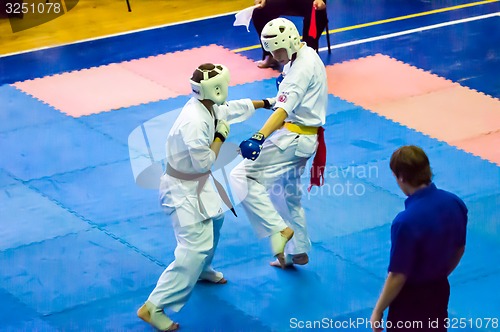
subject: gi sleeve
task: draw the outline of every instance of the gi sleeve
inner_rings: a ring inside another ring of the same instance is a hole
[[[250,99],[241,99],[237,100],[229,101],[222,105],[215,107],[215,111],[217,119],[226,120],[229,124],[233,124],[245,121],[249,118],[255,113],[255,109],[253,104]]]
[[[209,123],[204,122],[197,126],[184,127],[182,131],[182,135],[184,142],[187,147],[192,164],[194,173],[204,173],[209,171],[216,160],[216,153],[210,149],[210,146],[213,141],[213,136],[211,139],[210,136]],[[179,170],[183,172],[188,170]]]
[[[312,73],[308,73],[304,68],[294,68],[292,67],[283,80],[279,86],[279,89],[276,103],[274,108],[280,108],[284,109],[287,113],[289,115],[299,106],[303,99],[307,91],[311,78]]]

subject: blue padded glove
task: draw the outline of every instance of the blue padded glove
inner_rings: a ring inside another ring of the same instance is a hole
[[[282,73],[279,75],[280,76],[276,78],[276,87],[278,91],[279,89],[279,87],[284,78],[283,74]]]
[[[257,158],[260,154],[265,138],[263,134],[259,132],[257,132],[249,139],[242,141],[239,146],[242,157],[246,159],[256,160]]]

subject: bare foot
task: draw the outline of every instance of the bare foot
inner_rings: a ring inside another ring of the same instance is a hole
[[[280,265],[280,267],[284,269],[286,268],[285,255],[282,253],[276,255],[277,260]]]
[[[198,280],[198,281],[210,283],[215,284],[226,284],[227,280],[224,278],[222,273],[214,270],[211,268],[207,270],[203,272],[202,272]]]
[[[152,323],[151,322],[150,314],[145,304],[143,304],[137,311],[137,316],[144,321],[148,323]]]
[[[292,264],[288,264],[286,263],[282,266],[281,262],[277,259],[274,261],[270,262],[270,266],[281,268],[285,269],[286,268],[292,267],[294,265]]]
[[[306,253],[300,253],[302,254],[297,254],[292,256],[292,260],[293,264],[302,265],[306,265],[309,261],[308,254]]]
[[[209,279],[199,279],[198,282],[213,284],[225,284],[227,283],[227,279],[223,278],[217,281],[213,281]]]
[[[139,318],[155,327],[157,327],[152,323],[151,319],[151,315],[148,309],[144,303],[137,311],[137,315]],[[176,322],[172,322],[172,324],[165,330],[163,331],[175,331],[179,329],[180,325]]]
[[[177,323],[175,322],[165,331],[175,331],[179,329],[180,327],[181,326]]]
[[[288,268],[293,266],[294,265],[306,265],[309,261],[308,254],[306,253],[300,253],[302,254],[291,255],[291,262],[283,258],[284,259],[284,263],[282,264],[278,257],[274,262],[270,262],[270,265],[275,267]]]
[[[273,234],[270,238],[272,251],[280,263],[282,268],[285,268],[285,260],[284,251],[285,247],[288,242],[294,235],[294,231],[291,228],[287,227],[279,232]]]
[[[216,281],[216,284],[226,284],[227,282],[228,281],[224,278],[220,279],[217,283]]]

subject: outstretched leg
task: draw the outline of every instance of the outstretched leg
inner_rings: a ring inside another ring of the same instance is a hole
[[[154,289],[150,295],[146,303],[138,310],[137,314],[140,318],[149,323],[159,330],[170,331],[178,328],[178,324],[172,322],[169,317],[165,315],[164,310],[168,310],[176,312],[180,310],[186,303],[190,296],[194,287],[205,265],[208,255],[212,251],[214,242],[212,219],[184,226],[181,226],[178,219],[174,216],[172,221],[177,241],[177,246],[174,253],[175,259],[164,271],[160,277]]]
[[[270,140],[266,141],[259,157],[256,161],[244,160],[234,168],[231,174],[231,183],[235,193],[239,199],[246,212],[250,222],[259,237],[270,237],[272,252],[285,267],[284,251],[289,240],[292,239],[294,232],[285,222],[283,218],[278,212],[271,199],[270,195],[275,191],[283,191],[284,189],[278,182],[286,172],[294,169],[303,163],[303,158],[295,156],[295,149],[292,144],[296,145],[295,138],[295,134],[284,134],[292,136],[285,139],[290,143],[290,148],[283,147],[279,147]]]

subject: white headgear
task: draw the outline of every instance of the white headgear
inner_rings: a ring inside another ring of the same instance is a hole
[[[208,99],[213,101],[215,104],[220,105],[226,101],[228,94],[228,87],[230,79],[229,70],[225,66],[218,64],[214,64],[214,69],[203,69],[197,68],[203,75],[203,79],[198,83],[192,80],[190,80],[193,96],[200,100]],[[213,72],[215,72],[215,76],[210,77],[211,72],[213,76]]]
[[[290,20],[283,18],[277,18],[268,22],[264,27],[261,34],[261,41],[264,49],[268,52],[272,52],[278,49],[284,48],[287,52],[289,60],[291,60],[293,54],[297,52],[300,47],[300,35],[295,25]]]

